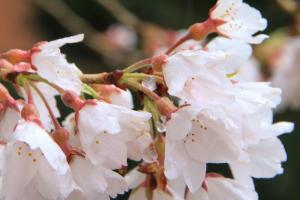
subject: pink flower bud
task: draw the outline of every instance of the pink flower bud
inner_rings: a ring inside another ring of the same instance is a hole
[[[81,110],[79,109],[83,106],[84,102],[80,99],[80,97],[76,95],[73,91],[66,91],[61,97],[63,101],[65,104],[66,105],[70,107],[76,111]]]
[[[162,68],[166,61],[168,57],[166,54],[162,54],[157,56],[156,56],[152,58],[152,63],[153,67],[152,67],[154,71],[161,72],[162,70]]]
[[[155,102],[160,113],[161,114],[165,116],[170,117],[172,113],[176,111],[177,109],[177,108],[170,99],[166,97],[163,97],[159,99],[155,101]]]
[[[26,51],[17,49],[13,49],[1,54],[1,56],[0,57],[5,59],[9,61],[10,63],[15,64],[19,63],[20,62],[25,62],[30,63],[31,61],[31,53],[30,51]]]
[[[35,120],[39,118],[39,113],[35,105],[31,104],[26,104],[23,108],[21,112],[21,114],[22,118],[23,118],[28,121],[37,121]]]

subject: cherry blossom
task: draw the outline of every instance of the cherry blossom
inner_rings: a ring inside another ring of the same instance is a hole
[[[66,61],[65,55],[61,53],[60,48],[64,45],[70,43],[75,43],[79,42],[83,40],[83,34],[77,35],[60,39],[45,43],[40,44],[35,48],[39,48],[32,54],[31,62],[37,70],[38,75],[46,79],[50,82],[57,85],[62,88],[66,90],[72,90],[78,94],[80,94],[82,87],[82,83],[80,79],[81,71],[77,68],[75,64],[71,64]]]
[[[127,165],[127,156],[132,157],[134,159],[141,159],[143,151],[151,142],[151,138],[148,136],[149,132],[149,125],[147,123],[151,116],[148,112],[138,112],[120,106],[108,104],[103,102],[98,101],[91,104],[86,104],[78,113],[78,120],[77,125],[81,143],[83,149],[86,153],[88,158],[95,164],[109,162],[118,169],[121,165]],[[93,115],[93,119],[89,117]]]
[[[215,54],[208,52],[200,50],[194,51],[182,51],[169,57],[163,67],[163,72],[166,83],[168,87],[168,91],[171,95],[179,97],[182,101],[190,103],[195,103],[203,105],[214,103],[218,104],[222,102],[224,104],[230,104],[233,99],[233,95],[231,89],[232,85],[230,81],[226,76],[222,68],[217,64],[220,64],[220,57]]]
[[[195,23],[188,29],[180,32],[164,30],[153,25],[142,24],[147,30],[141,34],[142,38],[152,34],[162,34],[161,40],[156,42],[148,38],[146,46],[152,49],[161,48],[165,51],[156,56],[146,58],[130,65],[125,69],[95,74],[83,74],[74,63],[69,63],[60,48],[66,44],[76,43],[84,40],[82,34],[47,42],[38,43],[29,51],[14,49],[0,54],[0,77],[17,91],[18,95],[12,96],[4,85],[0,84],[0,199],[11,200],[110,200],[128,192],[130,200],[220,200],[224,199],[237,200],[258,200],[253,178],[271,178],[284,172],[282,162],[287,161],[287,154],[279,136],[293,131],[294,123],[274,120],[273,110],[281,103],[281,93],[284,103],[298,108],[297,73],[296,66],[299,60],[295,52],[299,49],[298,38],[293,38],[281,50],[278,58],[271,63],[275,65],[272,82],[263,82],[259,70],[259,64],[252,55],[252,48],[249,44],[260,44],[269,36],[258,33],[266,29],[267,23],[259,11],[240,0],[218,0],[215,6],[210,10],[208,19],[202,23]],[[136,41],[135,34],[123,26],[112,26],[102,36],[114,48],[120,48],[122,52],[130,50]],[[224,164],[230,167],[232,178],[227,178],[216,172],[210,172],[209,164]],[[59,108],[66,106],[73,110],[65,119],[57,107],[56,97],[61,97],[62,103]],[[220,35],[212,39],[207,36],[215,32]],[[163,45],[171,42],[175,43],[168,47]],[[289,75],[290,81],[285,80]]]
[[[243,2],[243,0],[219,0],[216,4],[211,10],[209,16],[210,16],[210,20],[215,21],[222,21],[221,25],[218,25],[216,28],[219,33],[227,37],[244,41],[249,43],[258,44],[269,37],[267,35],[261,34],[253,36],[256,32],[265,30],[267,26],[267,21],[262,16],[260,12],[254,8]]]
[[[206,45],[205,49],[209,50],[207,51],[218,53],[222,60],[222,66],[224,66],[225,71],[229,74],[238,72],[243,64],[247,62],[250,57],[252,53],[252,49],[250,45],[241,41],[237,40],[230,39],[222,37],[217,37],[211,41]]]
[[[205,188],[202,188],[197,191],[197,193],[191,194],[193,193],[188,193],[187,198],[187,200],[196,200],[200,199],[211,200],[220,200],[224,199],[241,200],[255,200],[259,199],[257,194],[253,189],[243,185],[236,181],[232,179],[220,177],[207,177],[205,180]]]
[[[35,190],[36,195],[42,196],[47,199],[52,199],[65,198],[77,187],[72,178],[70,169],[64,154],[55,142],[50,137],[46,131],[33,122],[27,121],[20,121],[15,130],[13,139],[5,146],[5,156],[3,174],[3,192],[2,194],[5,199],[19,199],[24,195],[33,195],[31,190]]]
[[[71,163],[71,168],[74,179],[79,186],[80,186],[81,190],[77,191],[77,193],[81,193],[83,199],[87,199],[94,200],[98,199],[109,200],[109,197],[115,198],[119,194],[123,194],[127,189],[127,184],[125,180],[122,176],[115,172],[100,165],[94,165],[87,159],[76,157]]]
[[[260,65],[258,61],[253,57],[241,65],[238,70],[238,73],[233,76],[232,78],[234,81],[241,82],[251,82],[262,81],[263,79],[260,69]]]

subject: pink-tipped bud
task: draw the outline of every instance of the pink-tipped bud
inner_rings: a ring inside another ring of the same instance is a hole
[[[163,65],[165,64],[168,57],[169,56],[165,54],[161,54],[161,55],[156,56],[152,58],[152,67],[154,71],[158,72],[162,72]]]
[[[64,104],[68,106],[76,111],[80,110],[84,103],[80,98],[80,97],[75,94],[75,92],[71,91],[66,91],[61,97],[64,103]]]
[[[31,104],[26,104],[23,108],[21,112],[21,114],[22,118],[28,121],[36,121],[39,117],[39,113],[35,105]]]
[[[30,63],[31,61],[31,53],[30,51],[26,51],[17,49],[13,49],[1,54],[1,56],[0,57],[5,59],[9,61],[10,63],[15,64],[19,63],[20,62],[25,62]]]
[[[162,97],[155,101],[157,107],[159,112],[161,112],[159,113],[165,116],[170,117],[171,117],[171,114],[175,112],[177,109],[177,108],[170,99],[166,97]]]
[[[69,132],[64,128],[63,127],[56,129],[52,134],[52,138],[53,138],[55,142],[59,144],[67,142],[69,138]]]

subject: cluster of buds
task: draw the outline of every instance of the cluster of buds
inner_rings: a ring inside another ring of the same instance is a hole
[[[281,90],[270,86],[267,82],[246,81],[239,73],[241,67],[247,62],[252,53],[251,44],[259,44],[269,36],[263,35],[253,35],[266,28],[267,22],[257,10],[240,0],[219,0],[209,13],[209,17],[205,22],[192,25],[185,34],[172,46],[160,55],[140,61],[122,70],[97,74],[83,74],[76,65],[68,62],[60,50],[63,45],[83,41],[83,35],[77,35],[49,42],[40,42],[28,51],[11,50],[0,55],[0,77],[11,83],[18,95],[14,99],[4,85],[0,86],[0,199],[11,200],[47,200],[100,199],[107,200],[130,191],[129,200],[189,200],[198,199],[221,200],[258,200],[252,178],[270,178],[283,172],[281,164],[287,158],[285,150],[277,136],[293,131],[293,123],[285,122],[273,123],[273,110],[281,101]],[[219,172],[207,172],[207,164],[229,164],[233,177],[226,177]],[[61,114],[56,104],[57,96],[61,97],[62,103],[74,111],[60,123]],[[203,41],[212,32],[220,35],[210,41]],[[132,93],[136,93],[136,101],[133,101]],[[134,160],[132,166],[127,164]]]

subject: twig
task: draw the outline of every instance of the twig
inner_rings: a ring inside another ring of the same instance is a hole
[[[105,46],[100,44],[105,42],[105,36],[100,32],[95,29],[87,22],[70,9],[63,1],[59,0],[35,0],[36,4],[43,10],[56,19],[57,22],[71,33],[76,34],[84,32],[86,38],[84,42],[88,47],[97,53],[106,57],[110,57],[105,48]]]
[[[116,0],[96,0],[96,2],[97,2],[105,8],[121,23],[126,26],[136,30],[139,31],[139,28],[143,23],[138,17],[129,11],[121,4]]]

